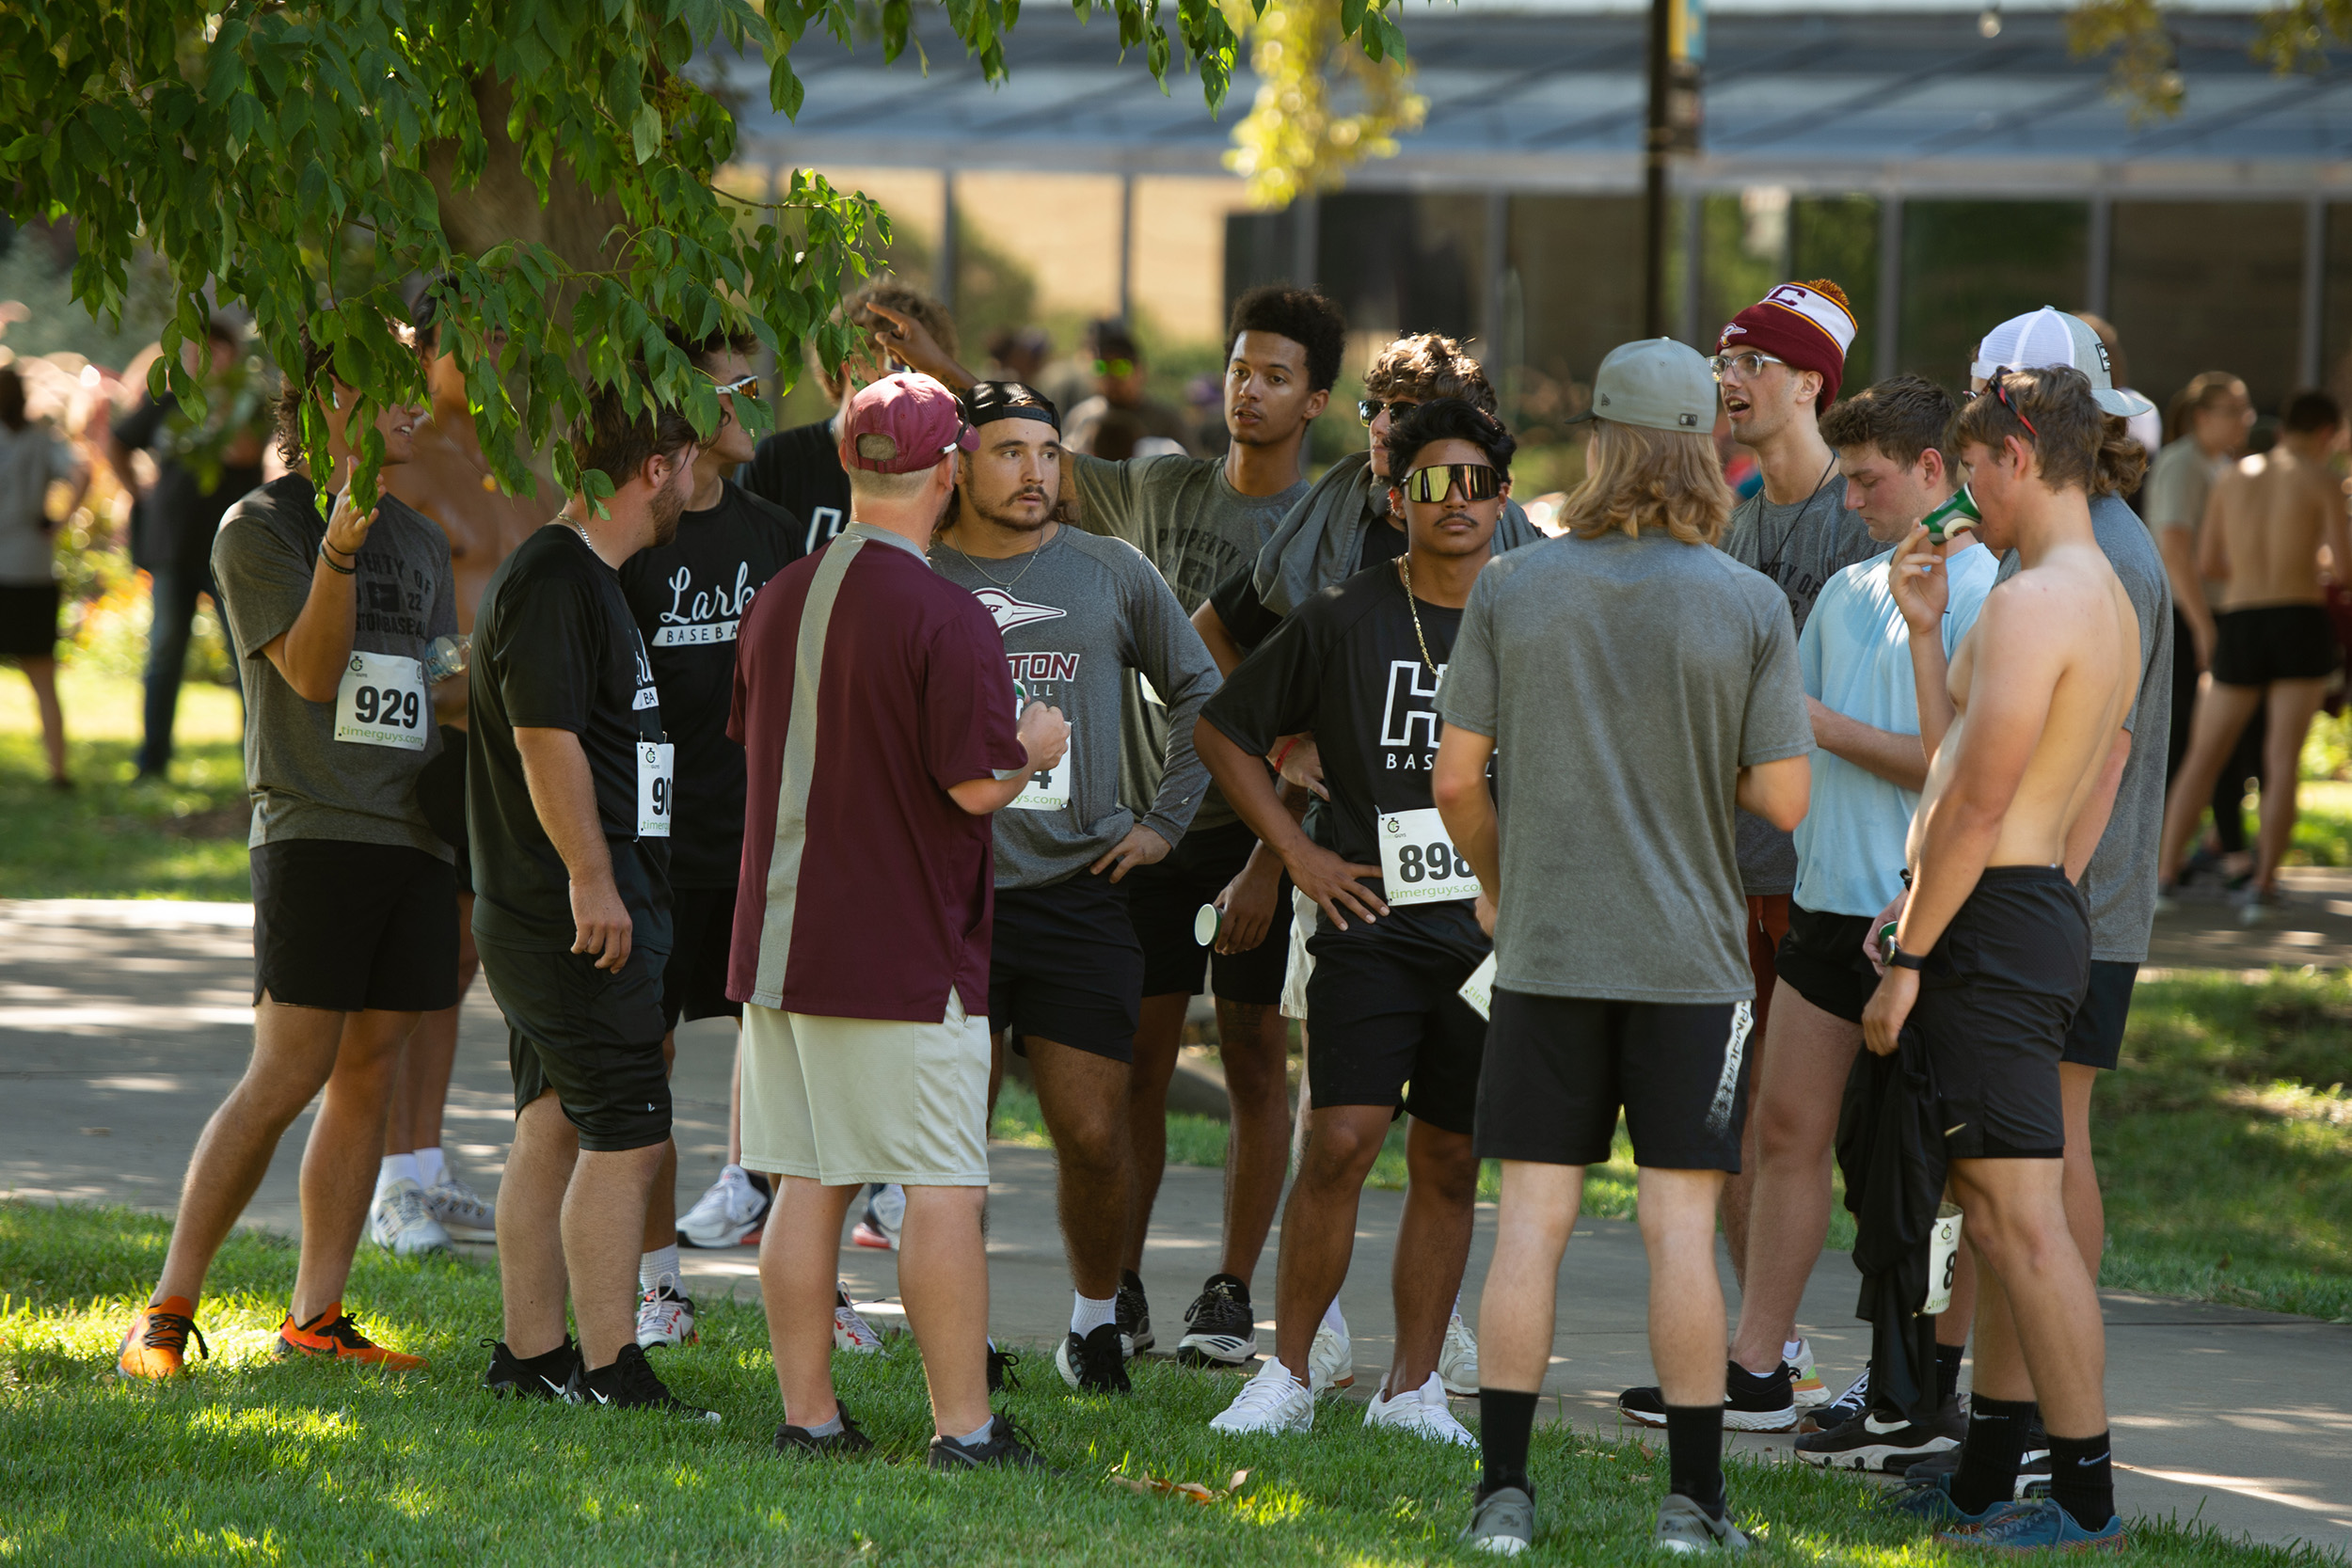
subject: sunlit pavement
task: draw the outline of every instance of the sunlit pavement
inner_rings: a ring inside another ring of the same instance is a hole
[[[237,905],[0,901],[0,1193],[169,1210],[199,1126],[243,1069],[250,1036],[250,911]],[[2109,1389],[2125,1512],[2187,1517],[2265,1541],[2303,1540],[2352,1549],[2352,1326],[2107,1291]],[[1653,1380],[1644,1337],[1645,1270],[1633,1227],[1605,1220],[1581,1226],[1563,1275],[1559,1336],[1548,1386],[1560,1418],[1583,1429],[1613,1429],[1616,1390]],[[1050,1153],[998,1145],[991,1197],[992,1323],[1000,1341],[1046,1348],[1068,1322],[1069,1288],[1054,1216]],[[2169,967],[2342,961],[2352,945],[2352,874],[2301,873],[2289,918],[2247,933],[2217,907],[2167,918],[2152,962]],[[444,1143],[461,1172],[487,1196],[495,1192],[512,1124],[502,1022],[479,984],[467,1003]],[[1184,1306],[1216,1264],[1219,1172],[1178,1165],[1166,1174],[1145,1270],[1163,1353],[1173,1349]],[[675,1074],[681,1210],[714,1178],[723,1160],[732,1027],[721,1020],[683,1028]],[[1358,1402],[1374,1391],[1389,1354],[1388,1282],[1402,1194],[1367,1192],[1344,1309],[1355,1336]],[[1851,1313],[1857,1278],[1844,1254],[1825,1255],[1804,1299],[1804,1321],[1833,1387],[1861,1370],[1868,1336]],[[295,1176],[308,1114],[293,1128],[247,1214],[250,1223],[291,1232],[296,1227]],[[755,1255],[743,1248],[685,1254],[691,1293],[756,1300]],[[841,1268],[857,1299],[887,1303],[897,1291],[894,1255],[845,1244]],[[1464,1310],[1470,1320],[1493,1234],[1491,1206],[1481,1209]],[[1272,1350],[1273,1242],[1256,1275],[1263,1347]],[[1739,1447],[1786,1458],[1788,1437],[1736,1438]],[[1053,1378],[1046,1355],[1035,1355],[1025,1375]]]

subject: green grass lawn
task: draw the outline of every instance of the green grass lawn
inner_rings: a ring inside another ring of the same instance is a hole
[[[716,1306],[703,1317],[701,1344],[661,1354],[660,1368],[679,1394],[723,1413],[720,1428],[571,1407],[495,1403],[477,1385],[500,1310],[495,1273],[469,1262],[398,1262],[363,1248],[350,1293],[365,1323],[387,1342],[431,1356],[431,1369],[404,1377],[270,1359],[266,1348],[294,1267],[291,1244],[240,1231],[221,1253],[202,1315],[215,1354],[176,1386],[124,1386],[110,1370],[118,1336],[160,1266],[167,1223],[126,1212],[1,1203],[0,1219],[0,1560],[44,1563],[205,1562],[1189,1563],[1396,1564],[1452,1559],[1476,1474],[1470,1453],[1365,1430],[1355,1408],[1327,1406],[1312,1438],[1220,1439],[1204,1423],[1231,1397],[1234,1377],[1143,1365],[1131,1399],[1079,1399],[1036,1356],[1000,1402],[1062,1475],[934,1474],[919,1463],[930,1433],[915,1350],[901,1338],[877,1358],[835,1357],[844,1399],[882,1448],[870,1460],[821,1465],[781,1459],[769,1445],[780,1414],[761,1314],[753,1307]],[[1541,1512],[1534,1560],[1588,1564],[1645,1561],[1648,1523],[1666,1481],[1662,1446],[1575,1437],[1542,1430],[1532,1456]],[[1869,1511],[1870,1484],[1791,1465],[1733,1465],[1731,1502],[1772,1562],[1916,1568],[1960,1560],[1898,1519]],[[2256,1548],[2166,1521],[2137,1528],[2137,1560],[2165,1568],[2324,1568],[2341,1560],[2311,1549]],[[1114,1472],[1224,1486],[1248,1470],[1230,1498],[1209,1506],[1136,1493],[1107,1480]]]

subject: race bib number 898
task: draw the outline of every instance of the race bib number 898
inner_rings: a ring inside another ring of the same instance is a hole
[[[1379,846],[1386,901],[1393,906],[1473,899],[1481,890],[1470,863],[1455,852],[1440,816],[1435,808],[1382,814],[1378,820]]]

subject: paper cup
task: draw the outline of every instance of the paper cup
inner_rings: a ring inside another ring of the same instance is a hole
[[[1213,903],[1202,904],[1196,915],[1193,930],[1197,944],[1207,947],[1214,943],[1221,928],[1222,911]]]

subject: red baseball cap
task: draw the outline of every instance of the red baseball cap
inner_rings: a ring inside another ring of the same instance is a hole
[[[949,451],[977,450],[977,434],[965,422],[957,398],[941,381],[916,372],[899,372],[860,388],[850,399],[839,435],[840,456],[845,467],[889,474],[910,473],[931,468]]]

